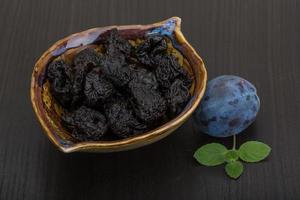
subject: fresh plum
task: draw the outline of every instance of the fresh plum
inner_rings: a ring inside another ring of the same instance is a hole
[[[199,106],[194,114],[194,119],[201,132],[202,132],[215,137],[226,137],[240,133],[248,127],[255,119],[260,107],[260,101],[255,88],[251,83],[241,77],[230,75],[223,75],[209,81],[207,87],[205,94]]]

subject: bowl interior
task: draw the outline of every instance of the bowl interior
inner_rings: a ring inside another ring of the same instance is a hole
[[[132,140],[144,139],[148,137],[155,137],[159,132],[163,133],[162,129],[172,129],[171,125],[177,125],[178,120],[183,123],[183,116],[193,108],[195,103],[199,102],[199,96],[204,93],[205,84],[202,79],[204,78],[206,83],[206,72],[198,64],[202,64],[204,68],[202,60],[193,55],[194,51],[186,42],[182,40],[181,32],[176,32],[176,26],[178,21],[171,18],[163,23],[143,26],[132,26],[108,27],[91,29],[68,37],[59,41],[55,44],[47,51],[43,55],[36,64],[33,75],[32,90],[32,99],[35,110],[42,125],[52,142],[62,149],[66,149],[77,145],[97,144],[98,147],[110,145],[111,146],[129,143]],[[93,48],[99,53],[103,52],[101,41],[104,35],[112,28],[118,28],[120,35],[129,40],[132,45],[136,45],[143,41],[144,37],[149,34],[160,34],[166,36],[168,45],[168,52],[176,57],[178,61],[188,72],[193,79],[193,83],[190,89],[191,98],[182,113],[170,121],[152,130],[137,136],[120,140],[106,141],[76,142],[60,123],[61,116],[64,110],[51,95],[48,82],[45,77],[45,72],[49,63],[55,59],[62,59],[71,64],[73,56],[85,48]]]

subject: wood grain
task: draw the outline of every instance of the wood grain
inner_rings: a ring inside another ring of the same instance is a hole
[[[128,1],[106,0],[71,1],[49,0],[40,1],[36,0],[0,0],[0,7],[0,180],[0,199],[23,199],[27,200],[44,199],[160,199],[229,199],[271,199],[300,199],[299,185],[300,177],[300,122],[300,66],[300,2],[296,0],[248,0],[244,1],[232,0],[223,1],[215,0],[164,0],[132,0]],[[29,90],[31,73],[35,62],[44,50],[59,39],[69,34],[93,27],[115,24],[128,24],[150,23],[176,15],[183,19],[183,31],[186,37],[200,54],[207,65],[209,78],[224,74],[235,74],[246,78],[256,85],[262,102],[260,114],[256,122],[238,138],[238,143],[248,140],[258,140],[266,142],[273,147],[272,155],[263,163],[246,165],[244,174],[235,182],[226,177],[222,167],[207,168],[198,165],[191,156],[197,147],[208,142],[221,142],[230,147],[231,139],[218,140],[201,134],[194,128],[192,119],[166,139],[144,148],[126,152],[110,154],[72,154],[66,155],[56,150],[43,133],[35,117],[30,103]]]

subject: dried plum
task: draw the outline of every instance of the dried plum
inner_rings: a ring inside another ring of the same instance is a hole
[[[145,131],[147,127],[146,125],[140,122],[134,117],[133,113],[125,99],[120,98],[122,99],[116,99],[112,102],[110,104],[106,105],[105,113],[108,119],[109,126],[112,132],[119,137],[124,138],[131,136],[135,134],[141,133]]]
[[[133,80],[129,83],[129,87],[132,97],[132,105],[134,109],[136,116],[144,122],[148,124],[152,124],[160,119],[165,115],[166,109],[166,104],[165,99],[161,96],[160,92],[152,88],[146,87],[148,86],[144,84]]]
[[[87,67],[94,67],[99,65],[100,63],[100,56],[98,55],[97,54],[94,49],[88,48],[85,49],[81,51],[74,57],[73,62],[75,66],[78,66],[86,68]]]
[[[129,81],[131,80],[132,74],[131,70],[120,60],[121,54],[119,58],[111,57],[106,57],[103,62],[103,72],[108,79],[115,85],[118,87],[122,87],[128,84]]]
[[[182,81],[183,79],[184,84],[188,87],[190,87],[192,82],[186,70],[182,68],[176,59],[173,55],[167,55],[167,44],[165,38],[161,36],[153,35],[155,36],[150,36],[142,43],[136,48],[135,54],[139,61],[151,69],[154,69],[158,80],[160,84],[163,89],[169,88],[174,79],[179,76]]]
[[[130,68],[133,70],[132,75],[132,80],[133,78],[135,83],[139,83],[143,84],[149,88],[156,89],[158,88],[158,83],[155,74],[150,71],[149,71],[145,69],[140,66],[131,65]]]
[[[170,87],[173,81],[179,74],[179,73],[176,69],[177,61],[175,61],[173,57],[168,55],[164,56],[159,56],[159,58],[156,58],[157,67],[155,71],[155,74],[160,85],[163,89],[168,88]]]
[[[188,73],[187,71],[182,71],[181,75],[178,77],[188,89],[189,88],[192,86],[192,79]]]
[[[159,55],[155,57],[155,60],[157,67],[155,71],[155,74],[160,85],[162,89],[163,90],[164,90],[168,89],[176,78],[180,78],[184,83],[185,87],[190,87],[192,82],[191,78],[189,76],[187,71],[183,68],[180,65],[176,59],[173,55]]]
[[[72,100],[72,86],[70,70],[69,66],[63,61],[59,60],[57,60],[49,64],[47,71],[47,76],[50,83],[50,88],[51,92],[55,98],[59,103],[65,107],[69,107]]]
[[[143,133],[159,125],[180,113],[190,98],[189,93],[189,89],[191,86],[192,80],[188,72],[182,67],[174,56],[168,53],[167,39],[163,36],[157,35],[146,36],[145,40],[134,48],[128,41],[120,36],[117,29],[112,29],[103,35],[99,41],[102,44],[103,54],[98,54],[93,48],[88,48],[81,51],[75,55],[71,65],[66,64],[63,60],[55,60],[47,67],[47,75],[50,85],[50,90],[54,97],[65,109],[66,114],[62,118],[62,125],[69,130],[73,138],[80,141],[95,140],[103,140],[107,137],[127,138],[137,134]],[[106,132],[112,132],[104,137]]]
[[[63,60],[54,60],[48,65],[47,72],[47,76],[49,80],[53,80],[57,78],[63,77],[67,77],[70,78],[72,73],[71,72],[70,66],[66,64]]]
[[[146,38],[144,42],[143,42],[138,46],[136,47],[135,54],[138,60],[143,64],[149,67],[154,68],[156,67],[156,63],[154,59],[155,56],[159,54],[165,54],[167,50],[167,44],[164,38],[165,37],[163,37],[159,35],[154,35]]]
[[[50,89],[55,98],[59,103],[65,107],[70,107],[70,104],[72,100],[71,89],[71,84],[70,80],[64,77],[60,77],[62,78],[53,79],[55,80],[51,83]]]
[[[165,95],[169,106],[169,115],[175,115],[180,113],[186,104],[189,99],[189,90],[180,79],[176,79],[172,84]]]
[[[181,66],[180,65],[177,60],[173,55],[169,55],[168,61],[170,65],[178,74],[178,78],[183,81],[184,85],[189,88],[190,88],[192,83],[192,79],[186,69],[185,69]]]
[[[97,103],[98,104],[104,101],[112,95],[114,91],[114,86],[107,80],[102,76],[100,71],[95,69],[90,72],[86,75],[85,85],[84,88],[84,93],[86,97],[87,103],[88,105],[93,107],[97,107]]]
[[[128,67],[128,65],[126,61],[126,57],[129,57],[131,52],[131,48],[132,48],[129,42],[118,35],[118,33],[117,29],[112,29],[108,34],[105,41],[106,53],[101,61],[101,65],[103,73],[104,73],[106,78],[110,80],[112,83],[118,87],[122,87],[126,85],[131,79],[132,72],[131,71]]]
[[[72,90],[72,94],[73,98],[72,101],[72,105],[70,106],[74,107],[81,101],[82,101],[84,97],[83,93],[83,89],[85,78],[87,72],[87,68],[79,66],[75,66],[74,69],[73,81]]]
[[[120,54],[120,53],[128,57],[131,55],[132,47],[130,43],[119,35],[118,30],[114,28],[108,32],[108,36],[106,38],[105,45],[106,49],[106,53],[109,55],[113,55]]]
[[[62,117],[62,121],[64,125],[70,129],[73,137],[78,140],[82,141],[91,140],[99,140],[104,135],[107,130],[107,122],[105,116],[103,115],[99,112],[95,110],[83,106],[71,113],[68,113]]]

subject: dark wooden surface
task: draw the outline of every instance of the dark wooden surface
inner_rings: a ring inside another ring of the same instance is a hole
[[[21,199],[32,200],[39,199],[81,199],[185,199],[189,200],[200,199],[250,199],[300,199],[300,115],[300,0],[228,0],[224,1],[216,0],[143,0],[114,1],[110,0],[65,1],[59,0],[0,0],[0,7],[0,196],[0,200]],[[191,120],[166,139],[144,148],[126,152],[110,154],[64,154],[55,149],[44,134],[34,115],[30,101],[29,90],[31,73],[35,62],[46,49],[57,40],[69,34],[93,27],[118,24],[152,23],[175,15],[182,17],[184,34],[206,62],[209,78],[224,74],[235,74],[246,78],[256,85],[261,99],[261,108],[257,121],[238,138],[238,143],[256,139],[268,143],[273,149],[271,156],[264,162],[257,164],[245,165],[245,173],[236,181],[227,178],[222,167],[207,168],[197,165],[192,156],[197,147],[208,142],[221,142],[230,147],[231,139],[216,139],[201,134],[195,129]]]

